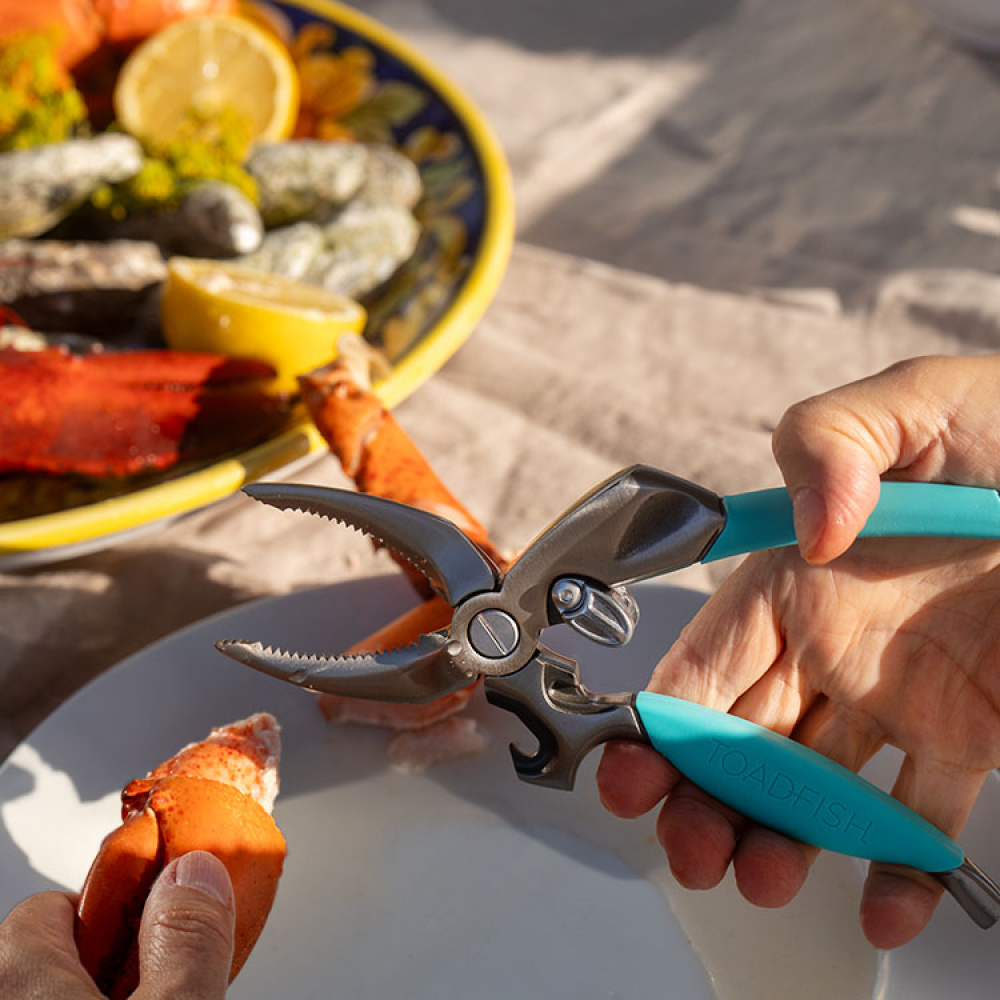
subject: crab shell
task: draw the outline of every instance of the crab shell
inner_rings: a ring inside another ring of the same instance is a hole
[[[164,470],[187,458],[212,457],[255,444],[283,425],[288,413],[288,400],[269,391],[274,369],[262,362],[211,354],[152,350],[96,352],[77,357],[55,347],[31,352],[0,347],[0,473],[119,477]]]
[[[140,41],[177,20],[206,15],[236,13],[239,0],[98,0],[37,0],[31,3],[19,3],[11,1],[0,5],[0,41],[22,33],[55,30],[58,34],[58,57],[61,64],[68,69],[77,69],[89,59],[93,60],[112,48],[128,51]]]
[[[235,902],[235,945],[229,981],[236,977],[258,939],[273,903],[286,854],[285,840],[267,809],[256,800],[273,800],[273,766],[262,767],[252,755],[258,755],[265,716],[255,716],[245,722],[214,731],[208,739],[185,749],[144,778],[131,782],[123,792],[123,823],[105,838],[87,876],[78,904],[75,937],[82,963],[104,993],[114,1000],[128,996],[138,987],[138,929],[149,888],[167,863],[193,850],[207,850],[223,862],[232,880]]]

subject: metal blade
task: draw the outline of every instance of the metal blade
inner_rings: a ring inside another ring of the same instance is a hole
[[[279,508],[298,510],[339,521],[376,539],[404,558],[426,577],[453,606],[472,594],[497,589],[500,577],[497,568],[453,523],[439,516],[380,497],[338,489],[299,484],[257,483],[244,486],[243,491],[257,501]]]
[[[230,658],[277,678],[317,692],[390,702],[423,703],[469,686],[476,678],[457,668],[448,652],[448,637],[444,632],[421,636],[414,645],[390,651],[339,657],[300,654],[271,647],[255,641],[222,639],[216,642],[216,648]]]

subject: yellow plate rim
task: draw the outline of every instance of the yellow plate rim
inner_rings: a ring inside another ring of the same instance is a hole
[[[369,39],[412,67],[446,100],[464,126],[478,154],[488,194],[486,216],[479,248],[465,283],[435,326],[434,334],[417,345],[375,389],[385,405],[391,408],[415,391],[451,357],[468,338],[497,292],[512,251],[514,235],[514,198],[509,166],[494,132],[473,102],[431,61],[392,30],[337,0],[288,0],[296,6],[328,18]],[[77,508],[0,525],[0,570],[7,558],[63,547],[75,547],[99,538],[107,538],[196,510],[231,495],[245,483],[326,447],[322,438],[312,425],[304,422],[240,455],[158,485]]]

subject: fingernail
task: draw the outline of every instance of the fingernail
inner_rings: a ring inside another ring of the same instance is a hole
[[[810,486],[797,489],[793,497],[793,514],[795,530],[800,549],[807,558],[817,547],[826,524],[826,506],[822,495]]]
[[[193,851],[183,855],[174,863],[173,878],[174,884],[199,890],[229,906],[232,898],[231,885],[227,871],[220,861],[205,851]]]

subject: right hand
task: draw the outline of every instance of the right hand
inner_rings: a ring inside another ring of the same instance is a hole
[[[951,836],[958,835],[990,770],[1000,766],[1000,545],[969,540],[872,539],[848,550],[878,499],[880,478],[935,480],[996,488],[1000,483],[1000,357],[919,359],[794,406],[775,433],[774,450],[795,506],[799,550],[756,553],[744,561],[702,609],[657,667],[649,689],[704,704],[766,725],[857,771],[884,741],[907,754],[893,794]],[[639,816],[666,798],[656,829],[677,879],[689,888],[710,888],[720,880],[731,862],[743,896],[761,906],[785,905],[797,892],[817,851],[751,823],[682,779],[662,757],[640,744],[610,743],[597,774],[603,801],[618,816]],[[861,903],[864,931],[876,947],[893,948],[913,938],[929,920],[942,889],[935,879],[911,870],[873,864]]]

